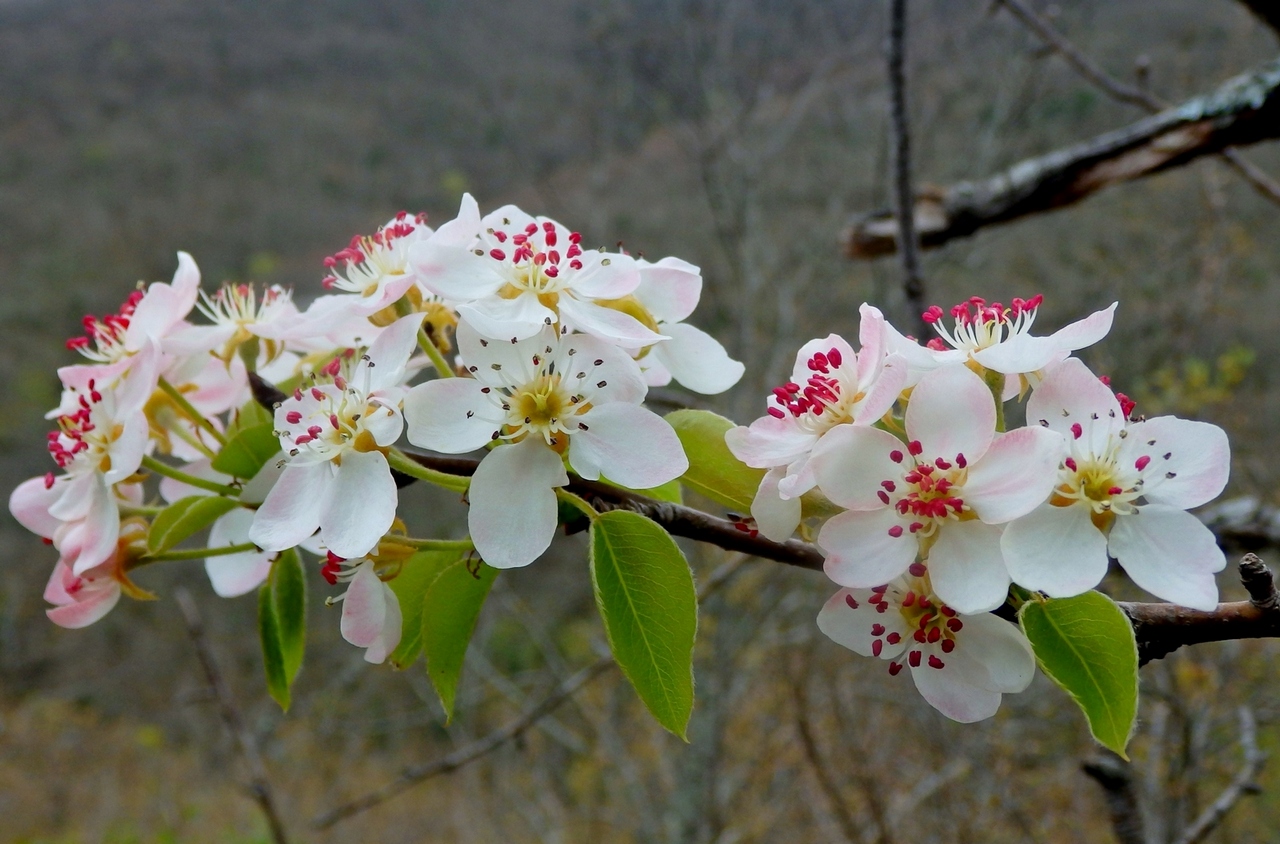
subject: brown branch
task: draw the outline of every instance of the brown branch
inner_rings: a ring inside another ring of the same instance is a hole
[[[1241,734],[1240,741],[1244,757],[1244,764],[1237,775],[1216,801],[1205,810],[1178,840],[1175,844],[1198,844],[1219,825],[1226,815],[1243,796],[1262,793],[1255,781],[1267,757],[1258,747],[1256,722],[1252,712],[1246,705],[1239,709],[1240,730]]]
[[[844,836],[850,843],[863,840],[855,814],[845,799],[835,777],[827,765],[821,754],[818,741],[809,716],[809,704],[805,676],[801,675],[790,680],[795,706],[796,725],[803,749],[821,789],[832,806],[832,810]],[[884,840],[883,828],[877,828],[877,839]]]
[[[1009,222],[1024,216],[1069,206],[1104,188],[1148,176],[1228,149],[1280,137],[1280,58],[1226,82],[1215,91],[1090,140],[1018,163],[1000,174],[983,181],[958,183],[934,195],[918,197],[914,217],[924,248],[935,248],[953,239],[968,236],[988,226]],[[891,212],[880,211],[856,220],[844,239],[847,258],[866,259],[893,253],[898,225]]]
[[[207,680],[218,702],[220,716],[226,728],[236,742],[249,774],[250,779],[246,790],[260,808],[267,822],[272,840],[275,844],[287,844],[288,840],[276,806],[274,795],[266,768],[253,735],[245,723],[232,691],[221,672],[215,657],[205,637],[203,623],[193,599],[185,588],[180,587],[175,590],[175,597],[184,618],[189,635],[194,645]]]
[[[1271,572],[1257,556],[1246,553],[1239,565],[1240,577],[1251,599],[1245,601],[1222,603],[1213,611],[1195,610],[1167,603],[1142,603],[1120,602],[1120,607],[1129,617],[1134,626],[1141,664],[1161,658],[1183,646],[1219,641],[1280,636],[1280,601]]]
[[[1138,803],[1130,764],[1110,751],[1102,751],[1096,757],[1083,763],[1081,768],[1085,774],[1096,781],[1102,789],[1115,836],[1121,844],[1145,844],[1146,838],[1141,812]]]
[[[897,220],[896,242],[901,261],[904,294],[919,336],[928,336],[928,326],[921,318],[926,306],[924,283],[920,268],[919,243],[914,214],[908,212],[913,206],[914,191],[912,185],[910,138],[905,67],[906,59],[906,0],[889,0],[890,22],[887,43],[887,70],[890,94],[890,125],[894,180],[894,204]]]

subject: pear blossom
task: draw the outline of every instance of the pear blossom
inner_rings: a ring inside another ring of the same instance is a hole
[[[568,484],[564,458],[578,475],[593,480],[605,475],[609,480],[638,490],[655,487],[682,475],[689,466],[678,438],[665,420],[639,406],[647,391],[637,364],[622,350],[588,335],[566,334],[547,326],[530,338],[514,341],[485,339],[465,318],[459,324],[456,340],[471,377],[436,380],[413,387],[404,403],[410,443],[446,453],[466,453],[497,442],[478,467],[469,486],[469,527],[478,552],[492,567],[507,568],[528,565],[548,548],[558,523],[554,488]]]
[[[282,473],[257,512],[248,538],[266,551],[281,551],[298,545],[319,529],[326,546],[345,558],[358,558],[373,548],[394,522],[397,502],[396,486],[383,450],[393,445],[404,429],[400,406],[405,393],[404,380],[422,316],[415,314],[400,319],[385,330],[345,377],[338,366],[325,367],[332,381],[319,381],[298,390],[275,410],[275,424],[286,456]]]
[[[651,386],[663,386],[674,380],[689,389],[705,395],[719,394],[737,384],[745,369],[743,364],[730,358],[721,343],[704,332],[684,322],[698,304],[703,279],[699,267],[674,257],[666,257],[655,263],[636,259],[641,281],[632,295],[654,323],[654,329],[670,338],[649,346],[639,359],[647,383]]]
[[[201,291],[197,309],[211,321],[212,325],[188,325],[176,331],[166,342],[166,351],[186,355],[211,353],[228,365],[242,344],[256,340],[265,341],[265,363],[273,362],[284,350],[283,341],[300,333],[301,315],[292,301],[291,292],[277,285],[266,288],[260,298],[255,288],[247,284],[226,284],[211,296]]]
[[[371,235],[356,235],[347,247],[326,258],[324,262],[329,272],[323,283],[325,288],[343,293],[355,293],[356,297],[347,297],[347,306],[364,315],[370,314],[394,304],[414,285],[416,279],[409,262],[409,254],[414,245],[430,238],[434,232],[426,223],[427,216],[422,213],[412,216],[402,211]]]
[[[342,595],[329,599],[328,604],[343,602],[340,631],[344,639],[354,645],[366,649],[365,661],[379,665],[397,648],[402,635],[402,614],[396,593],[378,577],[374,562],[368,559],[346,560],[328,551],[326,563],[321,572],[330,584],[347,583],[347,589]]]
[[[916,562],[908,574],[871,589],[841,589],[826,602],[817,619],[819,629],[837,643],[864,656],[874,656],[889,662],[888,671],[895,677],[907,666],[918,690],[928,703],[952,720],[967,724],[994,716],[1005,694],[1024,691],[1034,677],[1035,661],[1029,642],[1017,627],[990,614],[962,614],[946,604],[932,591],[925,565]]]
[[[817,481],[809,456],[830,432],[844,425],[869,426],[880,420],[892,408],[907,380],[906,362],[900,357],[885,354],[885,321],[879,310],[863,305],[859,335],[861,351],[857,352],[837,334],[806,343],[798,352],[790,381],[774,390],[768,401],[768,413],[747,427],[739,426],[726,433],[726,443],[737,458],[751,467],[769,469],[758,488],[751,510],[761,533],[774,541],[786,541],[802,519],[800,496],[812,489]]]
[[[596,300],[615,300],[633,293],[641,281],[635,260],[627,255],[582,248],[581,235],[548,218],[534,218],[512,205],[504,206],[481,219],[474,199],[466,195],[457,219],[451,224],[475,234],[470,244],[436,238],[412,248],[410,261],[424,287],[456,305],[458,312],[481,334],[489,338],[525,340],[539,333],[545,326],[565,324],[571,328],[631,348],[650,345],[664,338],[631,315],[599,304]]]
[[[1095,344],[1109,333],[1118,303],[1062,328],[1048,336],[1031,336],[1030,331],[1044,297],[1037,295],[1028,300],[1014,298],[1008,308],[997,301],[988,305],[982,297],[973,297],[951,309],[952,327],[946,327],[941,307],[931,306],[922,317],[940,335],[923,346],[903,336],[891,326],[887,329],[889,349],[907,358],[912,373],[908,384],[915,384],[923,374],[941,366],[969,362],[1010,377],[1004,396],[1005,400],[1017,396],[1022,385],[1019,376],[1033,375],[1051,364],[1062,361],[1072,352]]]
[[[1055,481],[1062,440],[1058,433],[1035,426],[997,434],[994,397],[982,379],[965,366],[951,366],[928,373],[913,390],[904,418],[907,442],[883,430],[847,424],[829,432],[810,457],[820,490],[833,502],[849,509],[829,519],[818,534],[818,544],[828,552],[824,571],[841,586],[864,588],[888,582],[906,571],[918,557],[928,557],[932,587],[946,603],[964,613],[993,610],[1005,600],[1010,579],[1000,553],[1000,525],[1031,512],[1047,499]]]
[[[1225,567],[1225,557],[1210,530],[1185,510],[1209,502],[1225,488],[1231,463],[1227,436],[1218,426],[1166,416],[1130,422],[1114,393],[1078,359],[1070,359],[1051,369],[1027,402],[1027,422],[1062,434],[1064,445],[1052,497],[1028,515],[1009,523],[1001,542],[1014,583],[1058,597],[1077,595],[1095,586],[1107,572],[1108,556],[1114,557],[1137,585],[1163,599],[1199,610],[1214,610],[1219,596],[1214,575]]]
[[[90,625],[101,619],[115,607],[122,594],[121,584],[116,576],[118,567],[114,555],[78,575],[74,573],[72,567],[62,560],[58,561],[44,591],[44,600],[54,606],[46,610],[47,617],[59,626],[69,629],[79,629]]]

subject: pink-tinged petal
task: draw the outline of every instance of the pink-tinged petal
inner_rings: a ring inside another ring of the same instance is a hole
[[[542,305],[533,293],[523,292],[511,299],[490,296],[458,306],[458,313],[470,323],[481,335],[503,341],[522,340],[538,334],[549,322],[556,322],[556,313]]]
[[[806,456],[803,456],[785,468],[785,476],[778,482],[778,493],[785,498],[798,498],[811,491],[817,484],[817,480],[813,462]]]
[[[995,401],[990,390],[980,377],[964,366],[947,366],[924,375],[911,394],[904,420],[909,440],[921,442],[925,459],[941,457],[951,460],[962,453],[970,464],[976,463],[988,450],[995,434],[996,416]]]
[[[853,361],[856,354],[846,340],[835,334],[831,334],[824,338],[816,338],[805,343],[797,352],[790,380],[798,384],[805,384],[814,373],[808,366],[809,361],[818,353],[826,354],[833,348],[838,349],[842,355],[846,356],[844,360]]]
[[[888,336],[886,330],[886,321],[881,311],[873,306],[865,303],[860,306],[859,342],[862,348],[857,355],[856,375],[859,384],[866,384],[875,373],[888,353]],[[906,374],[904,370],[903,375],[904,381]]]
[[[295,547],[312,535],[319,528],[321,516],[329,504],[335,484],[332,464],[324,462],[307,465],[288,465],[256,513],[254,523],[249,533],[249,539],[266,551],[280,551]]]
[[[872,592],[862,589],[841,589],[825,603],[817,618],[817,626],[826,635],[837,643],[863,656],[874,656],[873,643],[878,638],[884,639],[879,655],[881,659],[894,659],[907,647],[908,629],[901,613],[894,607],[883,613],[876,611],[874,604],[870,603]],[[895,632],[901,637],[896,644],[891,644],[885,637]],[[879,633],[872,632],[881,628]]]
[[[131,364],[123,377],[112,390],[115,404],[114,414],[116,418],[123,418],[139,412],[150,398],[158,384],[161,366],[164,362],[159,345],[148,339],[142,345],[139,351],[130,358]]]
[[[997,712],[1002,699],[1002,694],[966,682],[959,673],[948,665],[942,669],[935,669],[927,665],[910,669],[917,689],[929,704],[949,718],[960,723],[974,723],[991,717]]]
[[[656,344],[650,353],[657,357],[677,381],[687,388],[703,395],[713,395],[722,393],[738,383],[744,371],[744,364],[730,358],[722,345],[708,334],[690,325],[677,323],[661,326],[671,339]]]
[[[948,363],[964,363],[968,353],[960,350],[950,350],[943,352],[936,352],[914,340],[908,339],[887,321],[883,328],[886,347],[889,354],[898,354],[907,360],[908,370],[907,386],[914,386],[924,374]]]
[[[147,417],[139,412],[124,418],[119,437],[111,443],[108,451],[111,461],[109,471],[104,473],[104,479],[109,484],[119,483],[137,472],[149,443],[150,429]]]
[[[973,353],[972,358],[987,369],[1011,376],[1038,371],[1052,363],[1060,351],[1056,344],[1049,337],[1038,337],[1024,334],[1014,336],[1005,341]]]
[[[820,489],[834,503],[852,510],[873,510],[885,507],[883,481],[901,484],[904,473],[911,468],[912,462],[905,444],[887,432],[863,426],[841,425],[828,431],[813,449],[810,459]]]
[[[366,561],[360,564],[351,580],[342,602],[343,607],[340,624],[340,632],[344,639],[357,647],[366,648],[372,646],[383,633],[388,608],[387,593],[371,562]]]
[[[234,597],[248,593],[261,584],[270,573],[272,553],[263,551],[251,551],[242,553],[223,555],[206,558],[205,569],[215,593],[222,597]],[[209,533],[208,547],[212,549],[241,544],[248,541],[248,534],[254,520],[254,512],[238,507],[215,521]]]
[[[362,452],[349,450],[344,452],[333,482],[331,496],[320,516],[320,532],[328,548],[341,557],[352,560],[372,551],[394,522],[398,500],[397,489],[385,456],[379,451]]]
[[[94,488],[102,485],[101,474],[94,472],[88,472],[77,475],[63,476],[65,480],[56,481],[54,489],[59,492],[59,498],[49,507],[49,516],[63,522],[78,521],[83,520],[90,509],[94,494]]]
[[[693,313],[699,301],[703,282],[699,268],[678,258],[666,257],[653,264],[643,261],[637,261],[641,281],[634,291],[635,296],[658,322],[679,323]]]
[[[78,579],[71,570],[70,566],[60,559],[56,564],[47,583],[42,597],[46,602],[57,605],[67,604],[74,600],[69,589],[74,589]]]
[[[640,283],[641,275],[634,259],[626,255],[588,250],[581,255],[582,268],[574,273],[570,282],[570,289],[573,295],[582,299],[616,299],[632,293]]]
[[[430,242],[440,246],[449,246],[465,248],[471,245],[482,230],[481,219],[476,201],[469,193],[464,193],[457,216],[439,227],[429,238]]]
[[[1035,674],[1035,659],[1029,643],[1017,626],[990,614],[963,617],[964,628],[957,638],[956,654],[962,652],[969,658],[981,664],[985,670],[987,678],[982,685],[991,690],[1006,693],[1019,693],[1029,686]]]
[[[753,468],[767,468],[790,464],[813,448],[819,439],[816,435],[799,427],[791,417],[778,419],[771,415],[757,418],[749,427],[739,425],[725,433],[726,445],[738,460]]]
[[[989,524],[1002,524],[1029,513],[1047,500],[1056,482],[1060,459],[1066,456],[1066,442],[1059,433],[1039,427],[1027,427],[998,435],[985,456],[969,469],[963,488],[963,499],[983,521]]]
[[[204,354],[220,349],[235,336],[237,328],[234,324],[221,324],[219,325],[190,325],[179,328],[163,340],[163,351],[168,354],[177,355],[187,355]]]
[[[1080,442],[1089,453],[1097,455],[1106,453],[1110,440],[1124,428],[1125,423],[1119,403],[1110,389],[1078,359],[1070,358],[1049,369],[1027,402],[1026,416],[1028,426],[1041,425]]]
[[[1218,496],[1225,487],[1230,472],[1230,448],[1227,436],[1221,428],[1211,424],[1166,416],[1149,419],[1130,426],[1119,454],[1120,464],[1126,468],[1133,466],[1144,457],[1148,458],[1146,469],[1143,473],[1143,493],[1149,501],[1184,509],[1200,506]]]
[[[79,629],[89,626],[102,618],[116,606],[121,596],[121,590],[118,583],[112,582],[94,587],[81,595],[79,600],[62,606],[46,609],[46,615],[54,623],[66,629]]]
[[[1197,519],[1179,508],[1156,504],[1140,507],[1137,515],[1118,516],[1110,535],[1109,550],[1133,581],[1140,587],[1161,599],[1195,609],[1208,611],[1217,608],[1218,592],[1214,574],[1225,567],[1225,557],[1211,531]]]
[[[23,527],[39,536],[51,539],[63,522],[49,514],[49,508],[58,500],[62,493],[61,485],[66,482],[56,482],[51,486],[46,487],[46,480],[43,476],[30,479],[19,485],[9,497],[9,511]]]
[[[369,348],[367,353],[371,370],[369,374],[369,392],[384,390],[400,386],[405,379],[406,366],[417,345],[417,335],[423,319],[423,314],[411,314],[397,320],[384,330]]]
[[[381,664],[397,648],[403,633],[403,617],[397,596],[384,582],[382,586],[386,606],[382,630],[376,639],[366,650],[364,657],[365,661],[374,664]]]
[[[528,438],[517,444],[500,446],[489,453],[481,462],[473,476],[469,491],[470,509],[468,523],[477,550],[486,563],[496,568],[511,568],[527,565],[539,557],[548,547],[555,533],[557,522],[557,502],[553,487],[567,485],[568,477],[559,455],[539,440]]]
[[[71,567],[78,576],[116,555],[119,536],[119,510],[114,492],[96,472],[93,476],[94,482],[90,487],[90,503],[85,517],[78,527],[76,543],[81,547]]]
[[[469,249],[429,239],[410,247],[409,260],[419,282],[433,293],[453,302],[469,302],[494,295],[507,281],[497,270],[496,263],[486,256],[477,256]]]
[[[625,347],[639,347],[649,345],[667,338],[650,330],[633,317],[620,311],[576,299],[572,296],[562,296],[559,303],[560,315],[577,330]]]
[[[1107,308],[1096,312],[1088,317],[1070,324],[1049,336],[1057,349],[1065,351],[1073,351],[1093,345],[1103,339],[1111,329],[1118,301]]]
[[[493,433],[500,430],[505,420],[505,412],[482,390],[487,389],[483,383],[469,378],[445,378],[418,385],[410,390],[404,401],[404,413],[410,442],[420,447],[451,454],[465,453],[481,448],[491,441]]]
[[[577,430],[570,431],[569,460],[575,471],[584,478],[595,480],[602,474],[615,483],[638,489],[646,489],[658,486],[681,476],[688,470],[689,464],[678,436],[665,420],[640,406],[621,402],[614,402],[596,406],[578,418]]]
[[[854,414],[853,425],[873,425],[888,412],[907,385],[908,373],[908,365],[904,357],[895,354],[889,356],[881,361],[882,367],[869,387],[862,383],[866,393]],[[859,369],[863,358],[859,356]]]
[[[1001,551],[1001,529],[975,520],[941,525],[935,545],[929,550],[928,567],[933,588],[937,596],[949,606],[963,614],[986,613],[998,607],[1006,600],[1010,579]]]
[[[752,502],[751,513],[761,534],[774,542],[784,542],[790,538],[798,526],[802,516],[802,504],[798,497],[781,498],[779,483],[785,477],[786,471],[785,467],[777,467],[769,470],[762,479]]]
[[[1096,587],[1108,570],[1107,539],[1092,523],[1089,508],[1081,505],[1058,507],[1046,503],[1024,516],[1009,523],[1004,529],[1001,544],[1006,566],[1013,581],[1027,589],[1044,592],[1053,597],[1071,597]]]
[[[892,509],[884,508],[878,511],[864,512],[850,511],[836,515],[827,521],[820,530],[817,544],[828,553],[823,568],[828,577],[840,586],[868,588],[887,583],[904,573],[916,558],[919,547],[918,541]]]
[[[640,361],[644,383],[649,387],[660,387],[669,385],[672,381],[672,376],[670,372],[658,359],[656,355],[651,354]]]

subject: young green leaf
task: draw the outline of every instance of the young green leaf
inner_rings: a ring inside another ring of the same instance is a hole
[[[239,506],[237,500],[217,495],[196,495],[181,499],[162,510],[153,520],[147,539],[148,553],[159,554],[175,546],[199,531],[209,526],[220,517]]]
[[[670,536],[653,521],[630,511],[618,510],[604,513],[593,522],[590,533],[590,562],[595,597],[615,659],[647,707],[663,727],[684,739],[693,703],[692,653],[697,625],[697,603],[693,578],[685,557]]]
[[[258,599],[258,616],[259,634],[268,693],[287,712],[291,702],[290,684],[288,680],[275,609],[270,586],[267,582],[259,588]]]
[[[602,476],[599,480],[612,486],[662,501],[678,504],[683,504],[682,487],[679,479],[673,480],[659,486],[645,489],[637,489],[617,484]]]
[[[444,708],[447,718],[451,719],[457,690],[467,648],[484,602],[499,571],[487,565],[464,558],[445,567],[426,590],[421,609],[421,625],[422,647],[426,658],[428,674]]]
[[[306,599],[305,576],[297,551],[289,550],[281,554],[274,562],[268,580],[259,589],[259,633],[269,694],[287,712],[291,702],[291,687],[301,667],[305,650],[306,624]]]
[[[765,470],[747,467],[733,455],[724,441],[724,434],[735,425],[730,420],[707,411],[685,409],[676,411],[664,417],[676,432],[688,457],[690,468],[680,480],[686,486],[714,501],[743,513],[748,513]]]
[[[214,470],[241,479],[252,479],[267,462],[280,452],[280,443],[274,432],[273,424],[268,422],[241,429],[230,438],[226,444],[213,460],[211,465]]]
[[[408,668],[423,651],[422,628],[423,606],[427,590],[445,568],[459,559],[459,553],[455,551],[422,551],[415,554],[404,563],[398,576],[387,584],[397,596],[402,614],[402,635],[398,646],[389,657],[391,664],[398,669]]]
[[[1092,591],[1072,598],[1038,600],[1033,599],[1024,604],[1019,615],[1021,626],[1030,641],[1042,670],[1071,696],[1084,712],[1094,738],[1100,743],[1123,757],[1136,718],[1138,697],[1138,655],[1132,624],[1117,605],[1101,593]]]

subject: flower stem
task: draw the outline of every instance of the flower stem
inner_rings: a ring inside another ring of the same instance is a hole
[[[556,488],[556,495],[562,501],[579,510],[590,519],[594,520],[599,517],[598,511],[589,503],[581,497],[562,488]]]
[[[996,431],[1002,433],[1006,431],[1003,396],[1006,380],[1005,374],[984,368],[983,379],[992,393],[996,410]]]
[[[239,497],[239,490],[233,487],[191,475],[161,462],[148,455],[144,455],[142,459],[142,466],[155,473],[189,485],[221,495],[232,497]]]
[[[474,550],[474,543],[469,537],[459,540],[449,540],[430,538],[418,538],[395,535],[384,536],[383,542],[392,542],[427,551],[456,551],[461,552]]]
[[[435,344],[428,336],[424,330],[420,328],[418,332],[418,344],[426,354],[441,377],[455,377],[457,374],[452,367],[448,365],[443,355]]]
[[[161,376],[158,383],[161,390],[166,393],[192,422],[207,432],[221,445],[226,445],[226,439],[186,398],[179,390]]]
[[[151,556],[142,557],[135,561],[134,567],[158,562],[201,559],[261,550],[252,541],[235,545],[225,546],[214,548],[201,548],[167,552]]]
[[[463,492],[468,488],[470,481],[468,477],[450,474],[426,467],[410,459],[397,449],[391,448],[386,454],[389,465],[392,469],[414,478],[425,481],[455,492]]]

